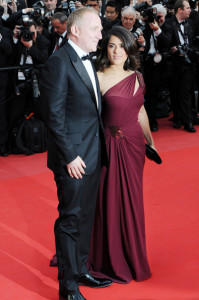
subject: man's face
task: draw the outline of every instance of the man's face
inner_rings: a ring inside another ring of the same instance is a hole
[[[100,7],[99,6],[98,1],[92,1],[88,0],[86,3],[86,6],[90,6],[91,7],[99,12],[100,11]]]
[[[33,40],[35,41],[37,37],[37,31],[35,26],[33,25],[32,24],[29,28],[30,32],[32,32],[33,36]]]
[[[165,17],[163,13],[157,13],[158,18],[159,17],[157,22],[159,26],[162,26],[165,21]]]
[[[117,18],[119,13],[117,11],[116,13],[115,7],[107,6],[105,12],[105,17],[111,21],[113,21]]]
[[[132,15],[126,15],[122,16],[122,26],[129,30],[132,28],[135,22],[136,18],[134,14],[130,14]]]
[[[62,24],[58,19],[53,19],[55,20],[52,20],[51,24],[52,24],[54,32],[58,34],[60,36],[66,31],[67,21]]]
[[[83,51],[87,53],[96,51],[99,40],[103,37],[101,33],[102,29],[101,21],[99,17],[96,13],[90,12],[88,12],[83,15],[81,23],[79,26],[71,26],[74,28],[71,28],[72,34],[76,36],[77,40],[77,46],[79,46]]]
[[[184,20],[188,19],[191,12],[191,9],[189,3],[186,1],[183,2],[184,6],[184,9],[178,9],[178,11],[180,14],[182,20]]]
[[[55,9],[56,8],[57,0],[44,0],[44,5],[47,11],[50,11]]]

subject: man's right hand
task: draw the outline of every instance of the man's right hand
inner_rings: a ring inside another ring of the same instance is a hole
[[[75,178],[78,179],[82,178],[82,174],[85,174],[84,168],[86,168],[86,166],[84,162],[81,158],[82,157],[77,156],[77,158],[68,164],[67,165],[67,169],[69,174],[71,178]]]
[[[154,22],[149,23],[150,28],[155,31],[159,29],[159,26],[156,20],[154,20]]]
[[[13,35],[15,39],[18,39],[20,32],[19,25],[16,25],[13,31]]]

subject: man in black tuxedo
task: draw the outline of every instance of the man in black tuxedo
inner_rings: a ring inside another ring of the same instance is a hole
[[[51,20],[51,23],[53,28],[53,32],[50,37],[51,43],[49,51],[49,54],[51,54],[55,51],[62,47],[66,43],[67,39],[67,17],[65,14],[61,12],[58,12],[54,14]]]
[[[15,26],[13,33],[13,44],[12,61],[12,65],[20,66],[24,66],[26,65],[35,67],[40,64],[44,64],[48,57],[48,53],[49,49],[50,41],[42,35],[37,32],[36,27],[36,23],[33,21],[29,21],[26,26],[29,31],[29,38],[27,39],[24,37],[18,25]],[[15,94],[12,100],[9,104],[9,129],[12,130],[19,118],[20,118],[26,114],[35,113],[36,117],[40,117],[40,112],[38,102],[33,99],[32,85],[30,80],[31,78],[31,71],[29,72],[24,69],[22,71],[20,70],[13,73],[16,96]]]
[[[43,110],[45,114],[44,118],[49,130],[48,159],[48,166],[54,173],[59,203],[58,208],[59,216],[55,223],[55,231],[56,251],[58,263],[59,294],[61,299],[73,300],[81,300],[86,299],[80,294],[79,285],[84,285],[92,287],[103,287],[111,284],[110,280],[95,280],[89,273],[86,265],[88,257],[90,238],[100,177],[101,163],[107,162],[106,149],[100,115],[101,111],[101,102],[98,82],[95,71],[87,54],[96,50],[98,42],[101,38],[101,32],[102,28],[100,18],[92,8],[87,7],[75,10],[69,17],[67,23],[67,31],[69,39],[65,45],[50,56],[42,73],[41,88]]]
[[[165,28],[165,17],[167,13],[166,9],[161,4],[157,4],[152,6],[156,11],[156,17],[145,25],[144,36],[146,43],[144,54],[144,77],[146,85],[145,103],[145,107],[149,118],[150,127],[151,131],[158,131],[158,124],[156,118],[156,108],[158,100],[158,95],[166,86],[166,82],[169,75],[167,70],[168,64],[167,57],[165,54],[166,50],[169,51],[169,45],[170,41],[169,36],[167,33],[167,28]]]
[[[193,81],[193,74],[194,70],[193,65],[193,55],[192,51],[188,51],[194,46],[194,29],[192,24],[192,20],[188,19],[190,15],[191,9],[188,1],[184,0],[177,0],[174,5],[175,15],[170,18],[166,21],[166,25],[170,27],[169,34],[171,43],[170,44],[173,57],[173,73],[172,80],[171,97],[173,108],[174,116],[173,121],[173,127],[177,129],[183,124],[185,130],[192,133],[196,132],[196,130],[192,124],[192,118],[191,95],[191,89]]]

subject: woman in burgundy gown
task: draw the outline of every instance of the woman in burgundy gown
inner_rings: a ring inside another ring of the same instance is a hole
[[[102,115],[104,123],[106,141],[109,160],[109,168],[103,167],[102,171],[101,180],[91,243],[89,261],[88,263],[91,274],[96,277],[104,277],[109,278],[118,283],[128,283],[133,279],[137,281],[141,281],[146,279],[151,276],[146,253],[145,234],[145,226],[143,202],[143,170],[145,159],[145,138],[149,145],[155,149],[149,126],[148,119],[143,105],[144,103],[143,87],[139,83],[141,80],[141,74],[135,71],[138,66],[139,59],[132,35],[129,31],[122,27],[115,27],[102,45],[102,51],[99,60],[99,70],[98,74],[102,97],[103,112]]]

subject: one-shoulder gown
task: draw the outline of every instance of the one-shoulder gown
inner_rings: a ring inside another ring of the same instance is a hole
[[[141,281],[147,279],[151,274],[147,258],[145,236],[145,223],[143,201],[143,171],[145,159],[145,142],[143,132],[138,120],[138,116],[140,109],[144,102],[143,90],[140,86],[134,95],[136,77],[136,73],[133,73],[109,89],[102,98],[103,113],[102,115],[104,123],[106,143],[109,159],[109,166],[102,168],[101,180],[95,218],[91,240],[90,251],[88,265],[91,274],[98,278],[103,277],[109,278],[118,283],[127,283],[132,280]]]

